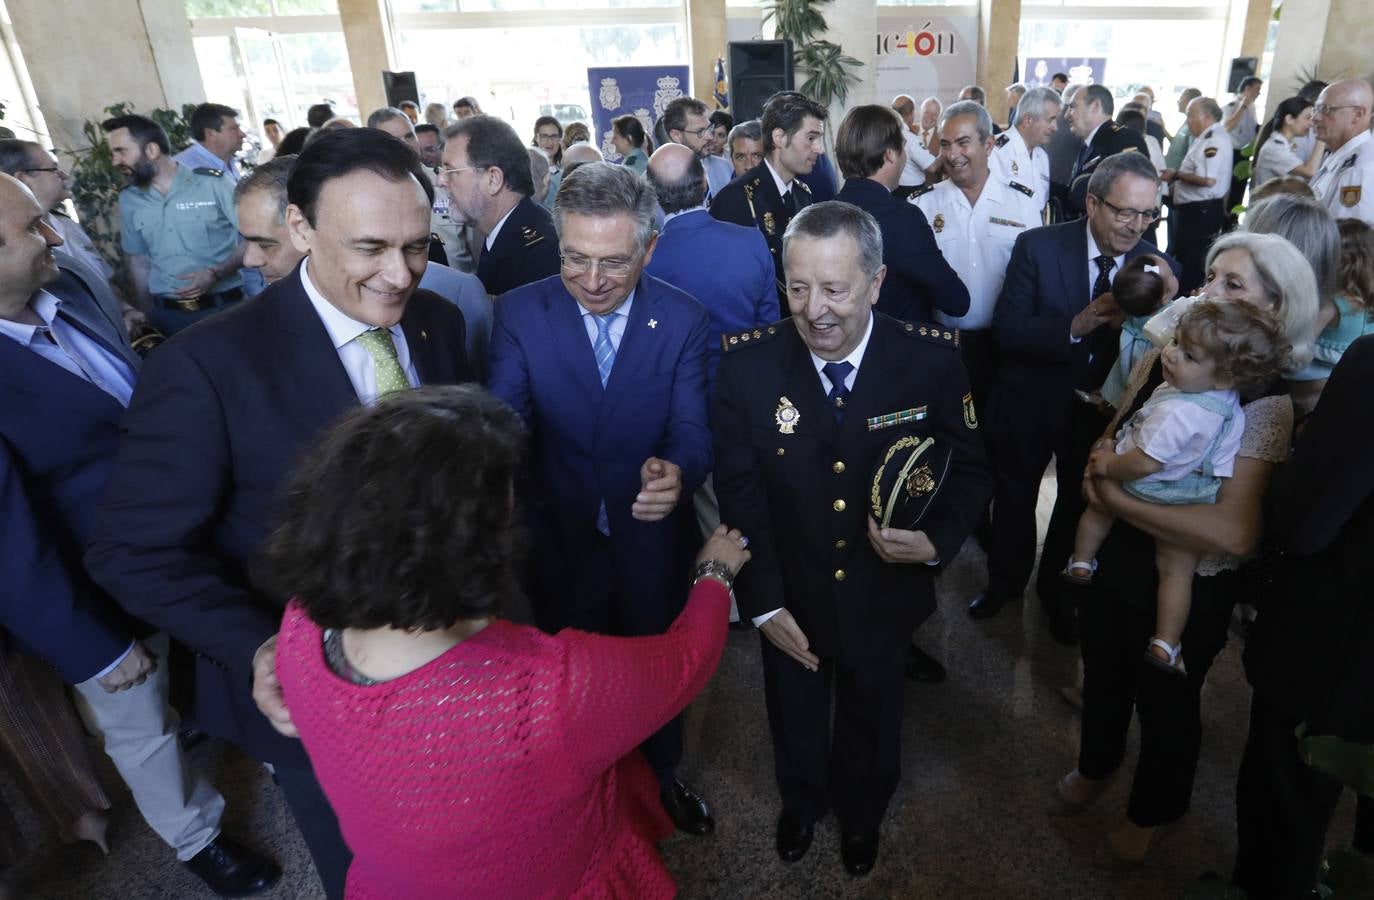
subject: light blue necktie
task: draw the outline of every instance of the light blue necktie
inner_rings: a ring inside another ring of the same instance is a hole
[[[597,327],[598,331],[594,347],[594,353],[601,382],[604,388],[608,381],[615,360],[616,350],[610,335],[610,327],[617,313],[612,312],[604,315],[592,314],[593,320]],[[603,499],[598,510],[596,526],[598,531],[604,535],[609,536],[609,524],[606,506]]]
[[[593,320],[597,327],[598,331],[594,347],[594,352],[601,382],[604,388],[607,383],[615,360],[616,350],[611,338],[610,331],[611,324],[617,313],[609,313],[604,315],[593,314]]]

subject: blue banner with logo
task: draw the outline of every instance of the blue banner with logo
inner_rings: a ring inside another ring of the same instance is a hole
[[[612,120],[624,115],[632,115],[639,119],[647,135],[654,135],[654,126],[671,100],[690,94],[689,67],[682,65],[660,65],[662,66],[602,67],[587,68],[593,116],[593,140],[608,161],[619,162],[622,158],[611,141]]]
[[[1028,57],[1025,61],[1025,76],[1023,80],[1029,87],[1048,86],[1053,75],[1057,73],[1067,74],[1070,84],[1104,84],[1105,65],[1107,61],[1105,57]]]

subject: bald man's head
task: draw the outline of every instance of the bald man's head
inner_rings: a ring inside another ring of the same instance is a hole
[[[1365,79],[1346,79],[1331,84],[1322,90],[1314,108],[1312,120],[1317,137],[1326,143],[1331,150],[1338,150],[1356,136],[1369,130],[1371,121],[1371,109],[1374,105],[1374,89]]]
[[[657,195],[659,203],[666,215],[696,208],[703,205],[707,188],[707,181],[703,165],[695,152],[691,148],[675,143],[667,143],[654,152],[650,158],[646,174]]]
[[[579,143],[573,145],[565,150],[562,157],[564,167],[568,165],[603,161],[603,157],[599,150],[590,144]]]

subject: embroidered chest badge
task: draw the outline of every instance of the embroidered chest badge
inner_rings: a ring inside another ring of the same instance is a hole
[[[945,222],[943,215],[941,213],[937,213],[932,222],[933,231],[938,234],[942,232]]]
[[[775,412],[775,420],[780,433],[789,435],[794,433],[795,428],[800,420],[800,413],[793,404],[786,396],[780,398],[779,404]]]
[[[1352,185],[1354,186],[1342,187],[1340,193],[1340,201],[1342,205],[1348,208],[1352,208],[1358,205],[1361,199],[1362,193],[1362,185]]]

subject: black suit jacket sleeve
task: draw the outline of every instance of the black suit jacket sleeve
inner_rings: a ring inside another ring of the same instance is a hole
[[[1274,531],[1284,548],[1301,555],[1313,555],[1331,546],[1357,511],[1374,492],[1374,419],[1367,414],[1370,386],[1374,384],[1374,335],[1354,341],[1334,370],[1275,491],[1271,507]]]
[[[114,662],[129,646],[133,636],[87,601],[57,551],[58,541],[41,526],[17,465],[4,441],[0,439],[0,524],[4,538],[4,549],[0,556],[0,625],[28,649],[55,666],[67,682],[79,685]]]
[[[743,617],[752,618],[786,606],[784,588],[762,469],[758,461],[744,402],[745,391],[734,359],[727,356],[721,360],[716,384],[713,418],[715,468],[714,484],[721,510],[721,521],[748,536],[752,559],[741,573],[746,588],[735,593]]]
[[[158,627],[186,645],[220,663],[249,674],[255,649],[278,630],[280,616],[273,616],[240,577],[230,572],[214,552],[212,528],[231,485],[228,430],[217,387],[197,362],[175,341],[150,355],[122,423],[121,446],[85,560],[92,575],[131,614]]]
[[[931,417],[933,436],[938,444],[948,446],[952,451],[950,470],[936,507],[921,526],[935,548],[942,566],[953,561],[965,540],[977,523],[992,496],[993,482],[982,435],[977,422],[967,375],[959,354],[951,353],[951,360],[934,395],[936,407]]]
[[[758,227],[750,209],[748,201],[742,188],[733,182],[713,198],[709,210],[711,215],[718,220],[753,228]]]
[[[1067,314],[1067,305],[1063,312],[1045,311],[1039,301],[1039,266],[1052,263],[1046,256],[1044,248],[1036,248],[1028,237],[1035,234],[1034,230],[1020,234],[1016,240],[1009,260],[1005,278],[993,315],[993,331],[998,347],[1004,354],[1034,362],[1069,363],[1073,361],[1073,345],[1070,336],[1072,317]],[[1087,278],[1085,261],[1083,278]]]
[[[904,204],[909,211],[905,229],[905,251],[892,257],[892,261],[898,269],[898,273],[888,273],[888,278],[898,274],[917,287],[918,293],[923,293],[933,308],[947,315],[956,317],[966,315],[972,302],[967,288],[940,251],[923,211],[911,204]]]

